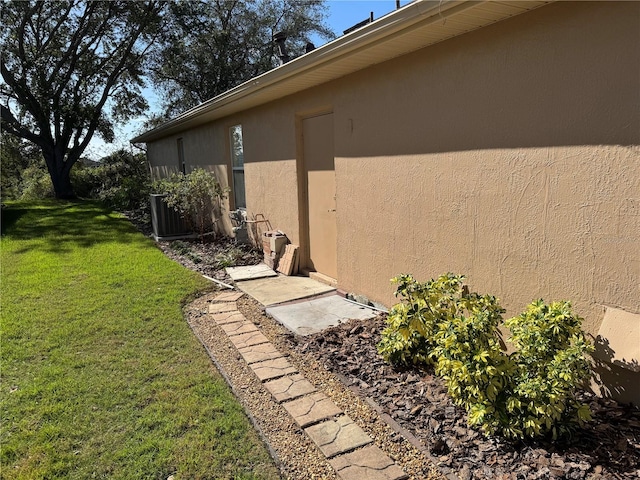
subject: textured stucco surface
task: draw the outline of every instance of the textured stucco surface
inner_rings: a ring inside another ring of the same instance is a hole
[[[340,211],[339,231],[345,254],[341,263],[338,279],[350,279],[351,283],[340,283],[341,287],[350,291],[375,276],[391,277],[400,272],[421,272],[420,277],[426,279],[446,271],[465,272],[473,288],[483,292],[496,292],[514,315],[534,298],[573,300],[587,318],[587,326],[593,333],[601,316],[603,304],[620,306],[638,312],[640,271],[638,248],[640,228],[637,199],[640,188],[640,178],[628,175],[635,170],[638,174],[638,149],[625,147],[564,147],[526,150],[496,150],[489,152],[452,152],[445,158],[403,157],[396,160],[407,171],[387,172],[382,158],[351,159],[339,161],[339,198],[349,205],[350,212]],[[391,295],[373,290],[364,293],[388,303]],[[616,159],[614,167],[598,160],[608,157]],[[372,199],[368,192],[375,190],[388,193]]]
[[[640,2],[559,2],[421,50],[318,87],[149,145],[149,159],[157,175],[177,163],[176,138],[183,137],[188,164],[206,165],[228,183],[228,126],[243,124],[247,208],[250,215],[263,214],[273,228],[284,230],[292,242],[306,248],[305,192],[300,173],[302,159],[301,119],[323,112],[333,112],[335,156],[338,287],[390,306],[395,300],[389,278],[406,271],[422,281],[448,271],[466,274],[472,289],[499,296],[509,315],[518,314],[532,299],[571,300],[589,332],[596,335],[607,305],[640,317],[640,44]]]

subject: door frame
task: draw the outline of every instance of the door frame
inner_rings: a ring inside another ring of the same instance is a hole
[[[305,274],[309,273],[310,251],[309,222],[308,187],[306,165],[304,157],[303,121],[307,119],[330,114],[334,114],[333,107],[327,105],[296,113],[295,119],[296,141],[296,164],[298,188],[298,211],[300,248],[299,253],[300,257],[300,270]]]

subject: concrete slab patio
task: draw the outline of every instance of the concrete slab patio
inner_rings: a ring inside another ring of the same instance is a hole
[[[235,281],[239,281],[272,277],[277,277],[278,275],[276,272],[265,264],[258,264],[258,265],[231,267],[226,268],[225,270],[230,277]]]
[[[330,292],[335,291],[335,288],[316,281],[307,277],[281,275],[281,276],[241,281],[236,281],[236,286],[242,291],[257,300],[258,302],[267,307],[291,301],[310,297]]]
[[[297,302],[273,306],[266,309],[266,313],[270,315],[294,333],[300,335],[310,335],[339,324],[350,319],[356,319],[365,320],[376,316],[377,312],[369,308],[348,301],[336,294],[315,298],[311,298]]]

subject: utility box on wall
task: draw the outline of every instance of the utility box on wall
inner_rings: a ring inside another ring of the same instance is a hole
[[[152,226],[154,239],[157,241],[170,240],[182,238],[191,238],[195,237],[186,223],[178,213],[167,205],[164,200],[166,194],[151,194],[150,199]]]

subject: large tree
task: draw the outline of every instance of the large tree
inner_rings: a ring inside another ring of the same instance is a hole
[[[152,80],[163,92],[165,115],[172,116],[228,90],[253,77],[276,67],[279,63],[273,39],[274,33],[283,32],[287,37],[287,47],[291,56],[295,57],[305,52],[305,47],[314,33],[325,39],[333,38],[334,34],[325,24],[326,10],[323,0],[195,0],[187,2],[171,2],[167,18],[169,27],[165,31],[153,61]]]
[[[0,35],[2,83],[0,89],[1,126],[3,130],[33,143],[41,149],[57,198],[74,198],[69,172],[96,133],[108,142],[113,141],[113,125],[146,111],[147,103],[139,90],[143,86],[144,60],[159,31],[162,11],[167,4],[156,0],[134,1],[95,1],[79,0],[57,1],[3,1],[0,7],[2,28]]]

